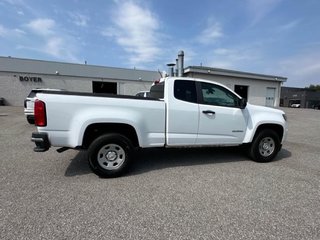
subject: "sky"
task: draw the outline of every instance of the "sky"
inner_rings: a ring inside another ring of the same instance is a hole
[[[6,56],[63,62],[82,63],[93,65],[150,70],[167,70],[167,63],[174,63],[179,51],[183,50],[185,54],[185,66],[201,66],[220,68],[287,77],[287,82],[283,85],[294,87],[304,87],[314,83],[320,85],[320,0],[175,0],[45,0],[0,0],[0,56]]]

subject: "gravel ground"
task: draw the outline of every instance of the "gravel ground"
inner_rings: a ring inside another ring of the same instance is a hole
[[[0,203],[0,239],[300,239],[320,239],[320,159],[319,155],[320,143],[320,111],[301,109],[284,109],[288,115],[289,129],[288,138],[275,161],[265,164],[261,164],[250,161],[236,148],[208,149],[170,149],[164,150],[154,149],[140,152],[130,174],[117,179],[101,179],[91,172],[86,161],[86,153],[70,150],[60,154],[53,148],[44,153],[36,153],[32,151],[34,145],[30,140],[31,133],[36,128],[28,124],[23,114],[23,109],[18,107],[0,107],[0,149],[1,153],[0,166],[0,184],[1,188]]]

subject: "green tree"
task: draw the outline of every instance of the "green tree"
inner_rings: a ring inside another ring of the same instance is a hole
[[[318,92],[319,91],[320,93],[320,85],[314,85],[312,84],[308,87],[304,87],[307,89],[313,90]]]

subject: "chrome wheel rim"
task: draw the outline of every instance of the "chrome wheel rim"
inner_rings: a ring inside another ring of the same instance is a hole
[[[273,153],[275,150],[275,141],[270,137],[265,137],[260,141],[259,148],[259,153],[264,157],[268,157],[273,154]]]
[[[97,155],[97,160],[100,166],[105,169],[108,170],[115,170],[121,167],[125,160],[126,156],[124,149],[120,146],[116,144],[107,144],[100,149]]]

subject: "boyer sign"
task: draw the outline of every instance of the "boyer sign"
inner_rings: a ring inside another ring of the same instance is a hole
[[[33,82],[40,83],[42,82],[42,78],[41,77],[37,77],[23,76],[19,76],[19,80],[22,82]]]

